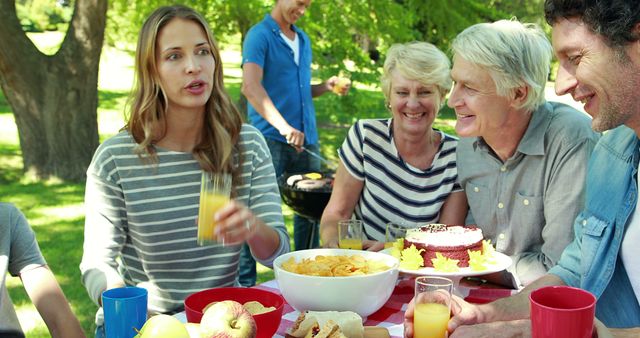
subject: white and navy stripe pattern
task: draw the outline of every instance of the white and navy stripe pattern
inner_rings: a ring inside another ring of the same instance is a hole
[[[122,279],[129,285],[142,285],[149,290],[149,310],[168,313],[181,309],[183,299],[191,293],[208,288],[235,285],[241,246],[200,246],[196,244],[198,206],[202,170],[192,154],[158,149],[158,165],[148,165],[132,152],[136,143],[128,132],[122,132],[100,145],[88,170],[85,202],[86,210],[84,254],[81,264],[82,280],[95,302],[108,283]],[[236,200],[248,206],[254,214],[279,232],[281,244],[272,258],[259,262],[269,266],[278,255],[289,251],[289,240],[283,221],[280,198],[270,154],[261,134],[252,126],[242,125],[240,143],[242,166],[241,184],[235,187],[237,193]]]
[[[368,119],[359,121],[352,126],[339,152],[339,156],[346,168],[353,177],[364,182],[363,190],[355,209],[355,217],[363,221],[367,238],[384,241],[386,222],[408,223],[432,223],[438,221],[440,208],[450,193],[462,190],[457,181],[456,153],[457,139],[436,129],[441,136],[441,143],[430,168],[422,170],[405,163],[400,156],[393,140],[392,119]]]

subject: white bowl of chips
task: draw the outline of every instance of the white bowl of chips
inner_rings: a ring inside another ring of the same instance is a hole
[[[299,311],[353,311],[364,317],[368,316],[382,307],[393,292],[397,280],[399,262],[396,258],[379,252],[339,249],[311,249],[291,252],[280,256],[275,260],[273,265],[279,288],[286,301],[295,309]]]

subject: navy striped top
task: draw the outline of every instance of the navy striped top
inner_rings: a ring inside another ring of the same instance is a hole
[[[451,192],[463,191],[458,183],[456,161],[456,153],[457,139],[438,130],[441,136],[441,142],[430,167],[425,170],[418,169],[405,162],[400,156],[394,142],[392,127],[392,119],[367,119],[356,122],[351,128],[339,151],[339,155],[347,170],[354,178],[364,181],[364,187],[355,209],[355,216],[363,221],[365,232],[369,239],[384,241],[386,222],[393,222],[401,224],[433,223],[438,221],[441,207]]]

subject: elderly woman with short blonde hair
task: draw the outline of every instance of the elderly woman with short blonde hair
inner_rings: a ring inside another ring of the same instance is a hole
[[[353,218],[362,220],[366,239],[363,244],[363,249],[380,250],[383,246],[386,224],[392,222],[409,228],[421,223],[463,224],[467,211],[466,198],[457,181],[456,154],[457,138],[431,127],[451,86],[450,63],[446,55],[435,46],[424,41],[393,45],[388,51],[381,81],[381,85],[387,107],[391,113],[390,118],[360,120],[352,126],[339,152],[340,162],[336,175],[332,194],[321,220],[321,236],[324,247],[338,247],[337,221]]]

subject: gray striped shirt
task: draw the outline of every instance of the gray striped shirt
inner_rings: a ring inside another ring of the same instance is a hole
[[[441,136],[440,146],[429,168],[425,170],[418,169],[405,162],[400,156],[393,139],[392,119],[369,119],[358,121],[350,130],[339,152],[339,156],[348,171],[354,178],[364,181],[364,187],[355,209],[356,218],[363,220],[365,231],[369,239],[384,241],[386,222],[393,222],[401,224],[429,223],[438,222],[441,207],[450,193],[462,190],[457,181],[456,153],[457,139],[451,136],[436,130]]]
[[[115,281],[123,281],[128,285],[144,286],[149,292],[149,311],[166,313],[180,310],[185,297],[194,292],[213,287],[233,286],[236,282],[241,246],[197,246],[196,241],[200,183],[202,170],[192,154],[157,148],[158,165],[144,164],[133,151],[135,141],[128,132],[122,132],[100,144],[88,169],[85,200],[86,211],[84,253],[81,264],[82,280],[93,300],[97,301],[106,286]],[[274,258],[289,251],[289,239],[283,221],[280,198],[270,154],[262,136],[254,127],[243,124],[240,137],[242,168],[241,185],[235,187],[237,193],[236,200],[247,206],[260,219],[277,230],[280,236],[280,246],[270,259],[258,261],[270,267]]]

